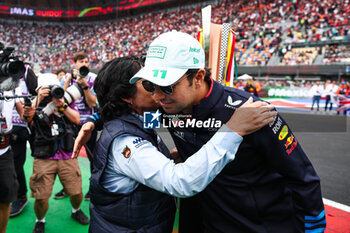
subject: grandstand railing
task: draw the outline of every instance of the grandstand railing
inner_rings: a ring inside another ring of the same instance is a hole
[[[340,75],[345,75],[350,76],[350,64],[330,64],[328,65],[304,65],[282,66],[238,66],[238,75],[249,74],[253,76],[259,77],[269,75],[286,75],[293,76],[297,77],[301,75],[308,75],[312,76],[321,74],[324,76],[334,76],[338,77]]]

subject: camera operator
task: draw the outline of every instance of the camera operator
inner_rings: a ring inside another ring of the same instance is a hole
[[[88,217],[79,208],[83,197],[81,173],[77,159],[71,159],[73,144],[73,132],[72,130],[73,124],[78,124],[80,120],[80,115],[73,100],[69,105],[64,102],[63,91],[56,76],[52,74],[38,76],[38,96],[33,101],[33,105],[37,108],[33,118],[32,135],[31,143],[34,160],[33,165],[33,173],[30,178],[30,187],[32,192],[31,196],[35,198],[34,210],[37,218],[33,232],[44,232],[45,226],[45,215],[48,209],[48,201],[51,195],[54,182],[57,173],[65,190],[70,197],[70,201],[73,208],[71,217],[83,225],[87,225],[89,221]],[[47,106],[52,106],[52,102],[54,107],[54,112],[49,115],[45,114]]]
[[[86,120],[89,116],[93,115],[95,111],[96,101],[96,94],[93,89],[94,81],[95,83],[96,74],[89,72],[89,58],[87,54],[83,52],[79,52],[74,55],[73,62],[74,68],[72,72],[68,74],[61,80],[61,84],[64,83],[63,88],[65,90],[70,86],[74,84],[78,84],[83,90],[83,94],[81,98],[76,101],[76,105],[78,110],[80,114],[80,123],[77,132],[80,130],[81,126]],[[97,135],[96,130],[89,141],[86,145],[88,158],[90,162],[90,171],[92,172],[93,165],[92,164],[92,153],[94,149],[96,142],[96,137]],[[55,195],[55,198],[58,199],[68,196],[63,189]],[[85,200],[90,200],[89,191],[85,196]]]
[[[13,127],[12,122],[12,111],[15,105],[21,119],[24,121],[30,120],[30,118],[27,114],[33,111],[31,106],[23,107],[19,99],[14,98],[14,89],[16,95],[20,94],[20,88],[15,89],[19,85],[19,80],[23,77],[25,70],[23,62],[18,59],[18,57],[11,56],[14,49],[13,47],[5,47],[3,43],[0,42],[0,117],[0,233],[5,233],[10,213],[10,203],[17,198],[18,183],[14,163],[13,154],[10,145],[9,146],[11,133]],[[23,113],[23,109],[25,109],[26,113]]]
[[[12,203],[10,213],[10,217],[13,217],[19,215],[28,203],[27,193],[27,189],[25,173],[23,168],[26,158],[26,154],[27,142],[29,139],[31,133],[27,122],[21,121],[20,117],[15,108],[13,110],[12,123],[13,121],[13,129],[11,133],[11,140],[10,144],[13,152],[14,158],[15,168],[17,176],[17,179],[19,183],[19,187],[17,195],[17,199]],[[36,95],[35,90],[37,86],[37,77],[31,68],[29,64],[25,64],[25,70],[24,77],[20,80],[19,87],[21,96]]]
[[[0,100],[0,125],[1,123],[0,131],[1,129],[0,138],[0,191],[0,233],[5,233],[9,217],[10,211],[10,202],[17,200],[17,193],[19,185],[17,179],[17,177],[14,164],[13,153],[9,144],[10,142],[11,132],[13,127],[12,120],[12,111],[15,105],[19,115],[22,121],[25,121],[23,114],[23,107],[21,101],[18,99],[10,99],[6,100]],[[7,96],[13,96],[15,92],[11,91],[1,91],[0,95]],[[20,89],[17,88],[15,93],[16,95],[20,94]],[[31,108],[30,106],[25,108]]]

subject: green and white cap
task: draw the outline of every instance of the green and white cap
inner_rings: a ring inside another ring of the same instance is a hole
[[[186,73],[188,69],[199,69],[205,67],[205,58],[204,51],[200,43],[190,35],[185,33],[174,31],[164,33],[159,36],[151,43],[146,56],[145,65],[142,69],[131,78],[129,82],[132,84],[141,78],[145,79],[159,86],[167,86],[171,85],[177,81]]]

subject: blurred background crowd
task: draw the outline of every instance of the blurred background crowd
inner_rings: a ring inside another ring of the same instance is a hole
[[[212,5],[212,23],[230,23],[237,35],[236,54],[238,65],[283,65],[316,64],[349,63],[350,57],[349,45],[345,43],[321,45],[312,47],[292,48],[291,44],[331,41],[349,41],[349,29],[350,7],[345,7],[349,0],[330,0],[324,1],[310,0],[306,1],[272,0],[256,1],[241,0],[237,1],[219,1]],[[117,56],[138,55],[145,53],[150,42],[160,34],[173,29],[189,33],[196,36],[201,27],[201,6],[195,5],[190,5],[185,7],[168,9],[164,11],[148,13],[136,16],[119,18],[114,21],[68,24],[58,24],[39,22],[14,22],[8,21],[0,23],[0,38],[7,44],[18,47],[18,54],[24,57],[26,61],[39,66],[41,71],[55,71],[60,68],[70,69],[70,59],[77,51],[86,51],[90,56],[92,67],[98,69],[107,61]]]

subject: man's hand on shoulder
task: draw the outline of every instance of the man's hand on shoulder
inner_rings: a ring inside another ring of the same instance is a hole
[[[253,98],[251,96],[243,105],[236,110],[230,119],[226,124],[231,130],[235,132],[241,136],[246,136],[244,135],[250,134],[260,129],[266,125],[274,121],[275,116],[277,115],[277,111],[272,111],[274,108],[274,106],[265,102],[259,101],[253,102]]]

